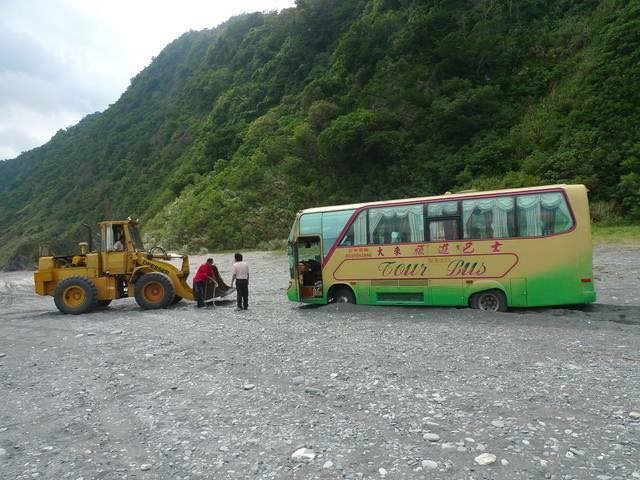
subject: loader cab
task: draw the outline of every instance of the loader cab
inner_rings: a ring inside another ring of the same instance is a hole
[[[124,221],[112,221],[102,222],[99,224],[101,233],[101,255],[104,272],[114,275],[120,275],[132,272],[134,259],[132,254],[138,251],[143,251],[143,245],[136,221],[132,220]],[[117,241],[122,238],[122,249],[118,248]]]

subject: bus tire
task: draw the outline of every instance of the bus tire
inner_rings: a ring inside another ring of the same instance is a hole
[[[175,290],[173,284],[168,276],[164,274],[156,272],[143,274],[135,283],[135,299],[139,306],[144,309],[158,309],[168,307],[175,298]]]
[[[346,287],[338,287],[333,294],[331,303],[347,303],[356,304],[356,300],[355,296],[353,292],[350,288]]]
[[[470,300],[470,304],[472,308],[485,311],[503,312],[507,311],[508,306],[506,297],[504,293],[497,289],[493,289],[473,294]]]

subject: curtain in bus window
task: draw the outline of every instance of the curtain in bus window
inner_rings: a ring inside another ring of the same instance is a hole
[[[540,195],[524,195],[517,197],[518,214],[519,234],[521,236],[539,236],[542,234],[542,230],[540,210]]]
[[[569,229],[573,226],[570,212],[563,195],[559,193],[548,193],[536,195],[522,195],[517,198],[519,225],[519,236],[539,236],[560,233]]]
[[[350,226],[342,240],[340,246],[350,246],[367,245],[367,211],[362,211],[356,218]]]
[[[446,218],[448,219],[429,220],[429,225],[430,241],[459,240],[458,229],[458,219]]]
[[[451,239],[458,239],[457,224],[457,220],[439,220],[437,221],[430,221],[429,226],[430,240],[435,241]],[[428,203],[428,217],[454,216],[458,215],[458,201],[448,201],[444,202]]]
[[[431,221],[429,224],[429,230],[430,238],[432,241],[441,240],[446,240],[446,235],[444,222],[440,221]]]
[[[563,194],[559,193],[548,193],[540,195],[541,201],[542,212],[546,212],[542,222],[543,228],[543,234],[551,234],[560,233],[569,230],[573,225],[571,214]]]
[[[354,233],[354,245],[366,245],[367,241],[367,211],[362,211],[355,220],[353,225]]]
[[[514,201],[513,197],[494,197],[490,198],[465,200],[463,202],[463,217],[464,239],[471,238],[477,239],[490,238],[506,238],[512,236],[513,230],[512,219],[513,221]]]
[[[428,217],[446,216],[453,216],[458,214],[458,201],[448,201],[446,202],[437,202],[428,204]]]
[[[409,242],[419,242],[424,241],[423,207],[420,205],[399,206],[395,207],[375,208],[369,210],[369,223],[370,239],[369,243],[375,244]]]

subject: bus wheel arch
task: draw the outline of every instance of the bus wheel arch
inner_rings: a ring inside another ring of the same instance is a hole
[[[336,284],[331,287],[328,293],[328,297],[329,303],[349,303],[356,304],[356,298],[355,294],[353,290],[350,286],[343,284]]]
[[[469,300],[469,304],[472,308],[485,311],[502,312],[507,312],[508,304],[506,295],[502,290],[495,288],[487,290],[474,293]]]

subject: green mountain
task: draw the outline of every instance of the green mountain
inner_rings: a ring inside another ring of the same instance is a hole
[[[216,29],[186,33],[170,44],[133,81],[121,98],[104,112],[90,115],[73,127],[57,133],[47,144],[0,165],[0,267],[19,268],[30,266],[39,243],[60,252],[71,249],[83,235],[80,225],[114,217],[140,217],[151,243],[182,250],[251,248],[266,240],[284,238],[298,209],[311,206],[442,193],[447,190],[571,182],[587,183],[593,202],[605,202],[628,219],[640,219],[640,3],[627,1],[459,0],[297,0],[296,7],[277,13],[256,13],[234,17]]]

